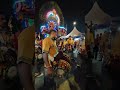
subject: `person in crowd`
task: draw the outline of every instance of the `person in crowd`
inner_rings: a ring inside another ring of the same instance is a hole
[[[91,47],[93,45],[94,41],[94,37],[92,31],[88,29],[87,31],[85,43],[86,47],[86,49],[88,57],[89,58],[91,59],[92,58],[92,54]]]
[[[40,40],[39,37],[36,37],[35,41],[38,46],[40,44]]]
[[[3,72],[5,69],[6,66],[4,63],[5,62],[5,55],[3,55],[3,52],[6,53],[9,47],[8,46],[10,46],[10,44],[12,44],[12,42],[11,42],[11,37],[10,37],[9,28],[8,28],[8,24],[7,24],[8,22],[7,22],[7,19],[4,13],[0,12],[0,64],[2,64],[2,67],[0,67],[0,72],[1,72],[0,75],[2,78],[5,76]],[[9,45],[8,45],[9,44]]]
[[[63,51],[64,47],[64,41],[62,40],[61,48]]]
[[[34,25],[27,28],[21,32],[18,38],[18,57],[17,62],[18,66],[16,67],[18,67],[18,71],[20,79],[24,89],[27,90],[35,90],[34,87],[33,81],[32,78],[32,61],[34,57],[34,51],[35,53],[34,47],[35,49],[34,45],[35,41],[35,34],[34,36],[35,32],[35,26]]]
[[[74,48],[78,47],[77,46],[77,42],[75,40],[74,44]]]
[[[72,51],[74,43],[74,41],[72,37],[70,35],[68,39],[67,38],[68,50],[71,51]]]
[[[95,46],[97,43],[99,46],[100,41],[100,37],[99,34],[97,34],[95,40],[94,39],[95,43],[94,41]]]
[[[103,35],[104,34],[100,33],[100,35],[99,39],[100,37],[99,41],[100,39],[99,44],[99,51],[100,57],[99,61],[102,61],[103,57],[102,46],[102,41]]]
[[[104,61],[102,62],[107,63],[108,61],[108,57],[109,59],[108,55],[109,56],[108,50],[108,46],[109,42],[108,44],[109,39],[108,41],[109,33],[108,32],[104,32],[104,33],[101,39],[100,44],[100,51],[101,51],[104,58]]]
[[[94,59],[96,60],[98,56],[99,48],[100,42],[100,38],[99,34],[97,34],[95,39],[94,42],[93,53],[94,51]]]
[[[54,58],[57,53],[57,49],[56,42],[57,34],[55,30],[50,30],[50,34],[49,32],[50,36],[44,39],[42,43],[42,48],[43,56],[44,64],[45,78],[45,82],[44,82],[46,89],[44,90],[51,90],[49,89],[54,88],[54,84],[55,86],[54,81],[53,74],[54,72],[52,67],[52,63],[54,60]]]
[[[58,47],[62,48],[63,40],[61,39],[60,38]]]
[[[8,41],[9,43],[9,36],[7,32],[8,32],[8,29],[5,27],[7,27],[7,23],[6,25],[7,21],[5,15],[1,13],[0,16],[0,44],[5,46]]]
[[[98,44],[95,44],[94,49],[93,47],[94,55],[94,59],[97,60],[99,48]]]
[[[102,33],[100,33],[99,39],[100,41],[102,37]]]
[[[73,50],[74,57],[76,60],[77,62],[77,59],[79,51],[79,45],[75,44],[77,45],[74,45],[74,52]]]
[[[69,38],[67,40],[67,44],[74,45],[74,41],[72,37],[70,35]]]
[[[42,48],[42,43],[43,39],[42,40],[41,38],[39,43]]]
[[[116,90],[120,89],[119,82],[120,84],[120,40],[119,42],[120,36],[120,30],[117,28],[113,28],[112,30],[112,34],[110,44],[111,44],[110,47],[111,45],[110,50],[110,69],[112,77],[112,81],[113,85],[112,86],[112,90],[114,90],[118,89]]]
[[[16,34],[14,34],[13,37],[13,44],[16,51],[18,50],[18,40]]]
[[[67,42],[65,38],[63,41],[63,49],[65,52],[66,48]]]

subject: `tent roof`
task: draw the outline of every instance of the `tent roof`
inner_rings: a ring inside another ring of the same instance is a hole
[[[66,36],[59,37],[62,38],[68,38],[69,36],[76,37],[81,35],[82,33],[78,31],[76,27],[74,27],[72,31]]]
[[[78,31],[76,27],[74,27],[72,31],[67,35],[69,37],[70,36],[74,37],[82,35],[80,34],[82,33]]]
[[[85,22],[92,21],[93,21],[94,24],[103,24],[111,21],[111,16],[110,16],[103,11],[99,6],[97,2],[95,2],[92,8],[89,12],[85,17]]]

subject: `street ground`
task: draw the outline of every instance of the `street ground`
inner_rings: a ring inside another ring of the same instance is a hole
[[[65,79],[64,77],[64,81],[62,78],[61,81],[62,81],[60,85],[59,86],[58,88],[57,86],[57,90],[110,90],[111,86],[111,79],[107,73],[105,72],[103,73],[101,68],[102,66],[102,62],[98,60],[92,60],[92,73],[88,72],[90,71],[90,64],[89,62],[91,61],[87,61],[88,59],[86,60],[78,58],[74,60],[78,60],[79,65],[77,68],[75,63],[74,67],[73,65],[74,68],[69,77],[70,78]],[[21,90],[19,89],[20,87],[20,83],[18,83],[19,80],[17,79],[13,79],[15,80],[0,80],[0,90]],[[42,72],[41,74],[36,77],[35,80],[35,84],[36,90],[41,90],[43,87],[44,80],[44,76]]]

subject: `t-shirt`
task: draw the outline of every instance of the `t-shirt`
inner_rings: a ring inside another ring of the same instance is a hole
[[[48,59],[50,66],[51,64],[51,60],[52,62],[54,58],[57,53],[57,49],[56,42],[55,42],[49,37],[48,37],[44,39],[42,43],[42,52],[48,53],[48,57],[49,61]]]
[[[67,43],[67,41],[64,41],[63,43],[64,47]]]
[[[18,38],[18,59],[17,63],[19,63],[21,61],[26,62],[24,63],[32,64],[33,56],[34,58],[35,46],[34,48],[35,40],[35,36],[34,38],[35,34],[34,36],[35,32],[35,26],[33,26],[35,25],[31,26],[23,30],[20,34]]]
[[[74,40],[72,39],[68,39],[67,42],[67,44],[73,45],[74,44]]]

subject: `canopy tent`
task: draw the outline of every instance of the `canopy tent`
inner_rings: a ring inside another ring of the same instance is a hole
[[[92,8],[89,12],[85,17],[85,21],[86,23],[90,21],[91,21],[95,24],[102,24],[107,23],[111,21],[111,16],[110,16],[103,11],[99,6],[97,2],[95,2]]]
[[[62,36],[60,37],[61,39],[66,38],[70,37],[68,36],[75,37],[82,35],[82,33],[78,31],[76,27],[74,27],[72,31],[66,36]]]

